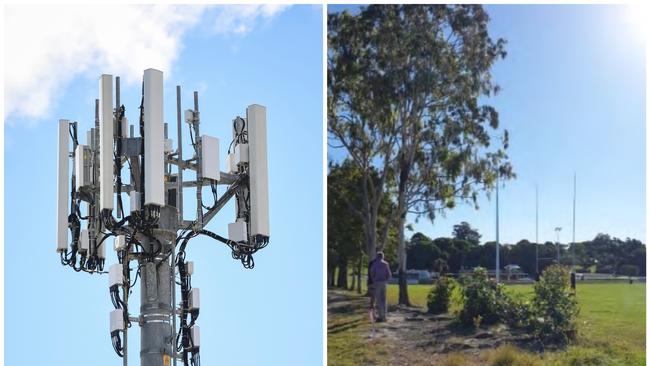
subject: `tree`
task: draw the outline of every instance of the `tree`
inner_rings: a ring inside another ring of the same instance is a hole
[[[360,199],[357,188],[360,183],[360,174],[355,165],[346,160],[340,165],[330,164],[327,183],[328,195],[327,205],[328,209],[328,277],[332,281],[331,285],[347,289],[348,265],[351,261],[357,268],[363,257],[363,229],[361,219],[349,209],[349,204],[358,205]],[[338,275],[336,279],[333,277],[338,267]]]
[[[481,6],[409,5],[371,6],[362,8],[357,16],[346,12],[329,15],[328,24],[329,39],[328,94],[333,116],[330,130],[341,144],[362,157],[358,159],[362,166],[370,155],[370,160],[383,162],[382,174],[386,172],[395,179],[396,223],[398,230],[398,268],[400,275],[399,304],[409,304],[406,282],[406,245],[404,235],[407,215],[425,216],[432,220],[440,212],[453,207],[458,199],[476,202],[478,190],[494,187],[497,176],[512,177],[512,171],[504,151],[508,144],[507,131],[499,137],[499,144],[491,144],[495,138],[488,130],[498,130],[498,113],[492,106],[479,104],[479,98],[490,96],[498,91],[498,86],[491,81],[490,68],[496,60],[505,56],[503,39],[492,41],[487,32],[488,15]],[[383,152],[379,160],[375,151]]]
[[[459,224],[454,225],[452,234],[454,238],[468,241],[474,244],[479,244],[481,236],[476,229],[472,228],[469,223],[464,221]]]
[[[440,258],[439,258],[434,261],[433,267],[435,271],[439,273],[440,276],[442,276],[447,272],[449,267],[448,267],[447,263],[444,259]]]
[[[618,271],[621,275],[630,277],[637,276],[638,276],[639,272],[639,268],[635,265],[628,264],[624,264],[619,267],[619,271]]]
[[[349,207],[362,221],[367,253],[370,258],[374,258],[377,248],[382,249],[389,235],[389,230],[394,214],[390,214],[386,224],[378,230],[380,207],[387,191],[390,175],[390,163],[395,158],[396,127],[384,102],[389,95],[383,92],[379,86],[369,84],[378,81],[370,76],[372,67],[368,63],[367,50],[363,47],[365,35],[357,26],[352,15],[345,12],[338,14],[328,14],[327,105],[327,114],[329,146],[333,148],[343,148],[360,173],[360,184],[357,188],[360,198],[358,205],[348,202]]]
[[[423,234],[418,232],[411,237],[408,247],[407,264],[409,269],[415,269],[428,270],[433,269],[433,265],[436,259],[440,258],[441,252],[439,248],[432,242],[432,240]]]
[[[374,258],[374,254],[368,255],[365,239],[364,226],[361,217],[354,212],[354,208],[363,205],[359,187],[363,184],[362,172],[349,158],[338,164],[330,163],[329,168],[327,185],[328,193],[328,275],[329,285],[347,288],[348,268],[350,263],[354,269],[353,285],[356,285],[357,292],[361,292],[361,274],[366,262],[364,259]],[[384,195],[379,208],[377,220],[378,227],[387,231],[385,256],[388,261],[395,261],[395,229],[390,224],[388,217],[395,208],[388,196]],[[373,180],[378,179],[376,174],[370,174]]]

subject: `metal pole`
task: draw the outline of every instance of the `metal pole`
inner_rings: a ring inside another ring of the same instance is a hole
[[[557,260],[557,264],[560,265],[560,243],[559,234],[561,230],[561,227],[557,227],[554,229],[556,233],[556,250]]]
[[[178,165],[177,188],[177,198],[178,218],[178,222],[182,224],[183,218],[183,186],[182,188],[183,178],[182,151],[182,129],[181,106],[181,86],[176,86],[177,98],[177,132],[178,142],[177,157]],[[173,315],[172,325],[173,329],[174,342],[176,338],[176,311],[175,272],[176,268],[175,264],[176,260],[175,255],[175,249],[172,247],[172,293]],[[174,343],[173,351],[173,365],[177,366],[176,348]]]
[[[536,277],[539,273],[539,253],[538,255],[539,249],[538,228],[538,187],[536,183],[535,190],[535,201],[536,203],[535,212],[535,261],[536,259],[535,265]]]
[[[128,366],[128,322],[124,323],[123,335],[124,339],[122,347],[123,347],[123,366]],[[130,281],[126,281],[127,276],[124,276],[124,280],[122,288],[123,292],[123,296],[125,305],[125,308],[128,312],[128,305],[129,291]],[[128,267],[129,259],[128,247],[126,252],[124,260],[125,264],[122,265]],[[127,312],[126,316],[128,317],[129,315]]]
[[[175,232],[171,230],[165,231],[155,229],[154,234],[157,241],[146,238],[142,241],[143,246],[154,251],[159,241],[163,246],[163,251],[152,261],[143,260],[138,263],[142,266],[141,273],[141,304],[140,308],[141,330],[141,348],[140,352],[141,366],[152,366],[169,365],[173,354],[174,342],[174,329],[172,329],[173,305],[171,293],[173,285],[171,278],[170,252],[173,248]],[[161,212],[161,220],[165,220],[165,212]]]
[[[177,99],[177,136],[178,140],[177,159],[178,165],[177,188],[177,196],[178,218],[180,224],[183,220],[183,189],[182,185],[183,179],[183,162],[182,157],[183,153],[182,144],[182,138],[181,95],[181,87],[177,85],[176,89]]]
[[[202,162],[201,153],[202,147],[200,138],[199,125],[199,116],[193,123],[196,135],[196,148],[197,174],[196,172],[197,180],[197,187],[196,191],[197,205],[197,222],[200,228],[203,228],[203,223],[202,192]],[[198,92],[194,90],[194,110],[197,116],[199,112],[198,101]]]
[[[571,245],[572,253],[572,271],[575,265],[575,248],[576,244],[575,235],[576,213],[576,174],[574,171],[574,182],[573,203],[573,217],[572,238],[572,247]]]
[[[497,284],[500,283],[500,265],[499,230],[499,183],[497,175],[496,188],[496,272],[495,270]]]

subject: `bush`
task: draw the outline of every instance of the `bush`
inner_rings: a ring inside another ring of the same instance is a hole
[[[499,305],[497,301],[498,286],[495,281],[489,280],[486,269],[477,266],[470,276],[464,278],[461,293],[462,307],[458,314],[458,318],[460,322],[466,325],[471,325],[475,323],[475,319],[479,316],[483,324],[490,324],[499,320]]]
[[[544,343],[548,343],[565,344],[576,336],[576,329],[575,318],[578,313],[577,303],[574,297],[567,291],[569,286],[569,271],[564,267],[554,265],[547,268],[542,274],[539,281],[534,285],[534,296],[532,302],[532,310],[533,316],[530,324],[533,335]]]
[[[509,296],[504,292],[497,297],[498,310],[499,318],[513,328],[528,328],[531,324],[531,320],[533,316],[531,307],[529,302],[525,300],[523,296],[515,296],[513,295]]]
[[[451,295],[455,286],[455,282],[453,279],[446,277],[440,277],[435,285],[431,289],[427,297],[427,304],[428,312],[432,314],[439,314],[448,312]]]

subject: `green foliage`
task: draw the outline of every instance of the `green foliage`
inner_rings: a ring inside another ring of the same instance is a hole
[[[448,265],[448,271],[454,273],[459,271],[462,265],[466,268],[480,267],[493,267],[494,261],[495,243],[490,241],[480,245],[475,245],[470,241],[451,238],[429,238],[424,234],[417,232],[412,235],[407,251],[408,269],[431,269],[431,258],[445,260]],[[617,272],[622,275],[621,268],[626,265],[632,265],[638,268],[638,275],[644,276],[646,272],[645,255],[646,249],[644,244],[635,239],[620,240],[600,233],[592,240],[581,242],[575,244],[576,265],[582,267],[578,272],[590,273],[594,271],[611,274]],[[526,240],[522,240],[514,244],[500,244],[501,264],[518,264],[531,278],[535,278],[535,258],[536,244]],[[540,258],[547,257],[556,258],[556,244],[548,242],[537,246]],[[563,260],[563,264],[570,264],[571,258],[571,249],[562,247],[560,255]],[[548,261],[540,261],[540,273],[549,265]]]
[[[433,265],[433,269],[441,275],[445,274],[448,271],[449,267],[447,263],[444,259],[440,258],[439,258],[434,261]]]
[[[490,280],[485,268],[477,267],[472,274],[463,278],[461,282],[462,286],[461,293],[462,307],[458,314],[458,318],[460,322],[466,325],[473,325],[477,316],[481,317],[482,323],[487,324],[492,324],[500,319],[498,312],[500,307],[497,300],[498,286],[495,281]]]
[[[418,269],[429,270],[434,269],[434,265],[436,260],[440,259],[441,253],[440,249],[434,244],[430,238],[423,234],[418,232],[413,235],[408,243],[407,258],[407,269]]]
[[[556,265],[547,268],[542,274],[539,281],[534,285],[534,296],[532,302],[533,319],[531,321],[531,327],[533,335],[544,343],[566,344],[576,336],[577,328],[575,319],[578,314],[578,309],[575,297],[568,292],[569,284],[569,273],[568,268]]]
[[[430,291],[427,297],[427,308],[429,313],[436,314],[446,313],[448,311],[452,293],[456,285],[454,280],[448,277],[440,277]]]
[[[639,272],[639,270],[638,266],[629,264],[624,264],[619,267],[618,273],[625,276],[638,276]]]
[[[459,224],[453,226],[453,236],[455,239],[464,240],[470,242],[474,244],[479,244],[481,236],[477,230],[471,227],[472,226],[468,223],[464,221]]]
[[[363,199],[361,192],[364,182],[363,171],[349,159],[345,159],[342,163],[335,164],[330,162],[327,182],[328,198],[327,202],[328,212],[327,238],[328,272],[333,273],[335,268],[345,266],[349,264],[355,265],[361,259],[364,263],[364,268],[367,261],[367,245],[366,228],[363,221],[363,213],[357,208],[362,205]],[[378,210],[378,222],[382,227],[387,225],[388,217],[394,208],[388,196],[384,195]],[[388,231],[387,239],[385,243],[384,252],[386,260],[393,263],[396,259],[395,240],[395,230],[392,226]],[[377,180],[377,173],[373,172],[371,175],[373,180]]]
[[[525,329],[530,327],[533,315],[530,303],[523,296],[515,294],[510,294],[504,291],[499,294],[497,299],[498,305],[498,313],[501,320],[512,327]]]

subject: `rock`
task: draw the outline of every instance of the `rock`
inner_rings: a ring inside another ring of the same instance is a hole
[[[474,338],[479,339],[493,338],[494,336],[494,334],[492,332],[488,331],[479,331],[474,337]]]
[[[478,348],[479,346],[479,342],[477,339],[471,338],[463,341],[463,342],[464,349],[473,348]]]

